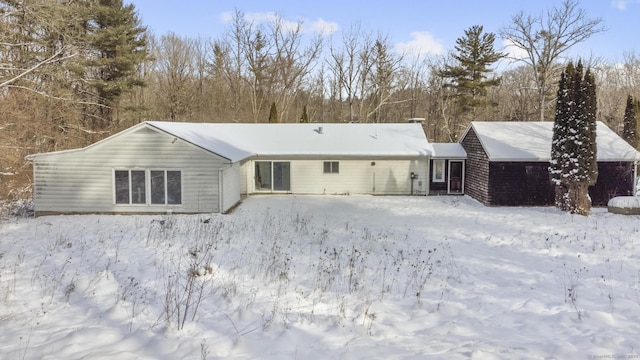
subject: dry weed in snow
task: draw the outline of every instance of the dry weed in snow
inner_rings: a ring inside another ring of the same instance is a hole
[[[202,359],[235,358],[450,358],[586,358],[590,356],[637,355],[640,344],[640,260],[637,244],[640,239],[640,218],[610,214],[598,208],[588,217],[569,215],[550,208],[487,208],[465,197],[273,196],[249,198],[231,214],[152,216],[50,216],[37,218],[5,216],[0,226],[0,354],[11,359],[96,358]]]

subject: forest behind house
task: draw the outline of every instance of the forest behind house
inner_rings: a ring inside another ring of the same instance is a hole
[[[25,155],[83,147],[148,119],[187,122],[295,123],[300,122],[405,122],[410,118],[425,118],[424,128],[429,141],[442,142],[456,141],[470,121],[553,121],[559,77],[567,61],[567,49],[606,29],[602,21],[587,14],[576,0],[568,0],[541,15],[518,13],[503,22],[510,23],[497,34],[485,32],[482,25],[472,24],[461,30],[454,49],[442,56],[397,52],[387,35],[355,23],[331,35],[307,32],[303,22],[292,23],[276,15],[267,23],[254,22],[238,9],[222,34],[196,38],[171,34],[154,34],[144,26],[134,6],[118,0],[0,0],[0,201],[30,198],[33,173]],[[622,135],[624,119],[637,115],[640,96],[640,55],[633,49],[621,49],[621,59],[609,60],[585,53],[580,60],[590,69],[597,85],[597,120],[603,121]],[[514,60],[500,45],[505,38],[527,55]]]

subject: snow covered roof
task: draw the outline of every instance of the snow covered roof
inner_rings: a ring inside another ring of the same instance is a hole
[[[426,156],[434,153],[433,147],[428,142],[420,124],[416,123],[386,124],[251,124],[225,123],[192,123],[151,121],[145,123],[226,158],[234,162],[253,156],[325,156],[329,157],[344,156],[360,157],[365,156],[388,157]]]
[[[466,152],[460,143],[434,143],[432,144],[434,152],[433,158],[459,158],[464,159],[468,156]]]
[[[553,122],[513,122],[491,121],[489,122],[472,122],[461,139],[465,137],[469,130],[473,129],[491,161],[549,161],[553,134]],[[629,161],[640,160],[640,153],[631,146],[602,122],[597,121],[597,155],[598,161]]]

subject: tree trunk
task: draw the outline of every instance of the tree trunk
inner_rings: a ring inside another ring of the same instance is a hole
[[[591,204],[591,199],[588,190],[589,187],[588,184],[578,184],[576,190],[575,209],[574,213],[577,214],[587,216],[590,214]]]
[[[591,200],[588,192],[589,184],[576,183],[571,185],[566,189],[568,190],[567,197],[567,208],[572,214],[576,214],[586,216],[590,215],[591,204]]]

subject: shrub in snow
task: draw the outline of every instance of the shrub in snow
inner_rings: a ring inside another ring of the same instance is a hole
[[[613,198],[608,202],[608,211],[614,213],[618,214],[631,215],[640,215],[640,197],[632,196],[622,196]]]
[[[33,200],[18,200],[14,201],[9,201],[5,202],[0,200],[0,219],[10,216],[17,217],[31,217],[34,215],[33,204]]]
[[[177,226],[175,217],[167,220],[153,220],[151,228],[158,224],[165,229],[158,233],[162,236],[150,243],[160,248],[163,244],[182,244],[179,251],[175,252],[171,251],[172,245],[165,249],[171,254],[167,259],[164,269],[171,269],[165,274],[164,305],[165,319],[167,323],[175,325],[178,330],[182,330],[187,320],[192,321],[196,319],[201,303],[206,296],[210,295],[213,290],[213,271],[212,262],[213,254],[223,224],[217,222],[205,221],[188,224],[184,227]],[[149,245],[152,232],[150,229],[147,242]]]

